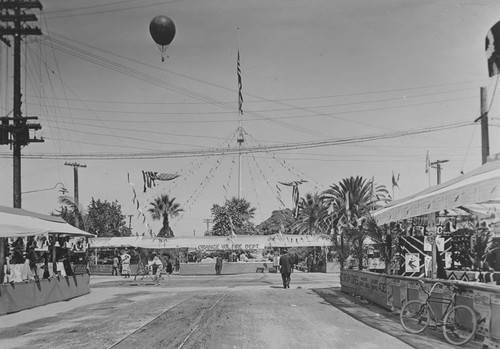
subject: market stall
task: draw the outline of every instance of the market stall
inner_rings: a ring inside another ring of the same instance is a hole
[[[180,274],[192,275],[215,274],[215,256],[220,255],[224,257],[224,262],[221,274],[233,274],[263,272],[275,272],[275,267],[273,258],[263,256],[261,251],[277,249],[281,247],[324,247],[331,246],[331,241],[326,237],[314,235],[290,235],[276,234],[274,235],[242,235],[162,238],[138,237],[98,238],[90,239],[90,247],[94,250],[93,254],[99,257],[104,249],[118,254],[125,249],[132,251],[144,250],[161,251],[170,258],[178,261],[178,270]],[[102,273],[111,275],[111,259],[102,264],[91,265],[91,272]],[[132,273],[140,269],[139,265],[132,265]],[[137,258],[137,263],[141,260]]]
[[[500,237],[500,213],[498,209],[500,201],[500,161],[496,160],[485,164],[477,169],[445,183],[427,189],[409,197],[393,202],[372,214],[378,225],[384,227],[389,235],[396,231],[399,247],[391,267],[394,275],[381,274],[352,270],[343,270],[341,274],[341,285],[344,292],[355,293],[389,309],[399,308],[410,300],[417,299],[422,296],[417,280],[423,277],[428,285],[436,281],[459,284],[465,289],[458,298],[459,304],[466,304],[475,310],[480,323],[476,331],[487,347],[500,348],[500,304],[499,269],[500,253],[495,244]]]
[[[0,236],[4,250],[8,252],[0,267],[2,279],[0,285],[0,315],[63,300],[69,299],[89,293],[89,278],[86,261],[86,251],[88,243],[88,238],[95,236],[72,226],[59,217],[45,215],[25,210],[0,206]]]

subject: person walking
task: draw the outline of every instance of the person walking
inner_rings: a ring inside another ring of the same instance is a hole
[[[112,271],[112,276],[118,275],[119,259],[117,255],[116,254],[113,258]]]
[[[307,267],[307,271],[309,274],[312,270],[313,262],[313,258],[312,254],[309,254],[307,257],[306,261]]]
[[[290,288],[291,272],[292,274],[293,264],[293,259],[288,253],[286,249],[282,249],[282,254],[279,260],[280,270],[282,278],[284,288]]]
[[[130,276],[131,271],[130,266],[131,257],[127,252],[127,250],[125,250],[125,251],[121,257],[122,263],[122,276],[123,274],[125,278],[129,278]]]
[[[223,261],[221,256],[217,256],[215,265],[216,275],[221,275],[221,273],[222,265]]]

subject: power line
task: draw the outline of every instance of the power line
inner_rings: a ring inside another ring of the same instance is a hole
[[[40,159],[65,159],[69,158],[82,159],[105,159],[109,160],[114,159],[147,159],[170,158],[181,158],[205,156],[221,156],[238,154],[240,153],[245,154],[263,152],[269,152],[286,151],[321,147],[337,145],[361,143],[407,136],[446,130],[475,125],[471,122],[457,123],[428,127],[421,129],[407,130],[354,137],[349,137],[297,143],[290,143],[278,145],[247,147],[249,148],[230,148],[186,151],[164,151],[152,152],[130,153],[98,153],[76,154],[25,154],[25,158]],[[6,157],[8,153],[0,153],[0,157]]]

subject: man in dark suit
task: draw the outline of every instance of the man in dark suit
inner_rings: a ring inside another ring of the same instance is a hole
[[[290,284],[291,274],[293,267],[293,261],[292,257],[288,254],[286,249],[282,249],[282,254],[279,261],[281,276],[282,276],[283,284],[284,288],[290,288]]]

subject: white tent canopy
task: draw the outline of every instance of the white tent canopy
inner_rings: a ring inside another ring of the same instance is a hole
[[[163,249],[188,248],[200,250],[228,250],[263,249],[269,247],[298,247],[329,246],[332,244],[331,240],[327,237],[315,235],[288,235],[277,234],[273,235],[244,235],[222,236],[184,237],[165,238],[133,237],[90,238],[90,248],[97,248],[134,247],[152,249]]]
[[[454,208],[480,204],[483,206],[498,204],[500,197],[500,160],[496,160],[485,164],[477,169],[452,180],[436,186],[431,187],[423,191],[403,199],[391,202],[388,206],[373,212],[372,215],[379,225],[388,223]]]
[[[60,217],[45,215],[21,209],[0,206],[0,237],[9,237],[30,236],[48,233],[94,237],[94,235],[74,227],[67,223]]]

